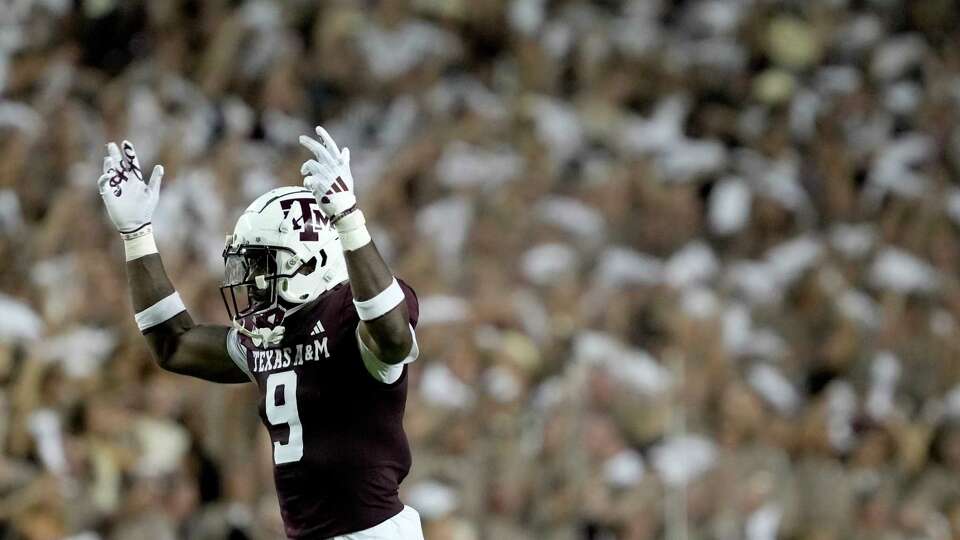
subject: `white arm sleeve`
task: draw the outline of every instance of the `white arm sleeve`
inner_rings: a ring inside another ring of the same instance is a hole
[[[410,324],[410,328],[412,339],[412,344],[410,352],[404,360],[395,364],[386,363],[378,359],[374,353],[365,345],[360,335],[358,326],[355,332],[362,359],[367,370],[375,379],[386,384],[391,384],[397,381],[403,373],[403,366],[416,360],[419,355],[419,350],[414,329]]]
[[[238,333],[235,328],[231,328],[228,333],[226,341],[226,345],[229,356],[236,366],[246,374],[251,381],[256,382],[247,365],[246,358],[246,350],[240,342]]]

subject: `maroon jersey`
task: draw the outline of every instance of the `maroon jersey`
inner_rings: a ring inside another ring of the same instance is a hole
[[[370,528],[402,511],[397,489],[411,467],[411,454],[402,424],[407,390],[407,368],[396,382],[388,384],[375,379],[365,368],[358,345],[356,331],[359,321],[349,284],[344,282],[284,320],[285,335],[279,344],[259,349],[246,337],[231,331],[231,355],[255,381],[260,389],[259,413],[273,443],[274,477],[287,536],[296,539],[326,538]],[[413,327],[417,324],[418,304],[414,291],[401,281]]]

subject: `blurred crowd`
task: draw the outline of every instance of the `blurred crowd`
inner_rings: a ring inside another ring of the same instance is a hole
[[[954,0],[286,0],[5,0],[0,9],[0,540],[273,539],[282,537],[266,432],[259,424],[252,385],[219,386],[165,373],[154,366],[131,317],[120,239],[108,222],[95,186],[106,141],[130,139],[146,168],[161,162],[167,171],[154,224],[167,270],[196,321],[227,322],[218,293],[223,239],[243,207],[271,187],[300,183],[299,166],[307,156],[296,140],[320,123],[352,151],[354,176],[374,238],[396,272],[418,289],[421,357],[412,367],[406,422],[415,460],[401,497],[420,511],[429,540],[718,539],[876,540],[960,538],[960,131],[960,6]]]

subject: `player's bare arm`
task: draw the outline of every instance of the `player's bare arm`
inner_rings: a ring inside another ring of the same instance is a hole
[[[128,141],[123,141],[122,150],[114,143],[108,144],[108,156],[104,159],[103,173],[98,182],[100,193],[112,221],[124,239],[127,275],[137,322],[158,364],[167,370],[216,382],[228,383],[247,382],[249,378],[230,360],[226,347],[228,326],[196,325],[183,305],[165,271],[154,241],[151,220],[158,200],[164,167],[156,165],[148,181],[144,179],[134,148]]]
[[[409,315],[404,296],[391,271],[380,255],[366,229],[363,213],[359,210],[353,188],[354,183],[350,169],[350,153],[348,148],[339,149],[331,136],[321,127],[316,127],[318,140],[303,135],[299,141],[315,156],[303,164],[301,172],[305,177],[304,185],[314,193],[321,210],[340,235],[351,286],[361,322],[358,331],[363,344],[381,361],[390,364],[401,363],[415,355],[415,339],[409,324]]]
[[[362,321],[359,328],[361,338],[366,346],[370,348],[378,358],[388,363],[397,363],[407,358],[412,347],[412,336],[410,331],[408,310],[405,302],[402,302],[382,316],[370,321]],[[345,258],[352,288],[356,299],[360,301],[368,301],[391,285],[394,276],[372,242],[354,251],[345,251]]]

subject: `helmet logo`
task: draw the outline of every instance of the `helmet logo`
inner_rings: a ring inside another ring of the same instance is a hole
[[[312,196],[308,198],[302,198],[281,200],[280,205],[283,212],[283,218],[286,220],[293,210],[292,224],[293,230],[300,230],[299,240],[303,241],[317,241],[319,238],[319,229],[326,224],[328,220],[320,211],[316,201]],[[294,208],[298,208],[299,212],[295,211]]]

